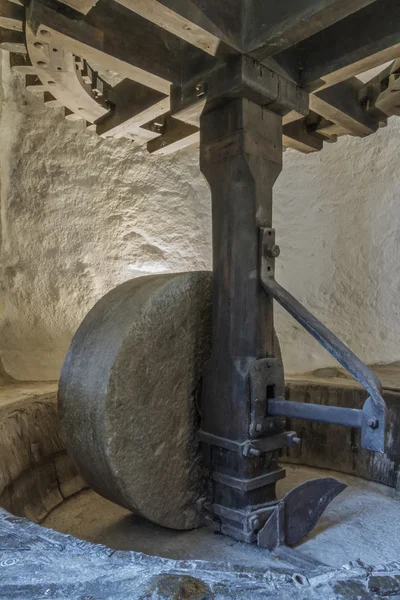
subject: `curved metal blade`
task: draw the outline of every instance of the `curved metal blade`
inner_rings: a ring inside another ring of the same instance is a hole
[[[306,536],[313,530],[326,508],[333,499],[348,486],[332,478],[328,477],[310,480],[293,489],[282,499],[257,537],[259,546],[272,550],[281,545],[293,546]]]
[[[292,546],[296,544],[313,530],[325,510],[332,500],[346,488],[346,485],[330,477],[310,480],[292,490],[284,497],[283,501],[285,505],[285,537],[287,545]]]

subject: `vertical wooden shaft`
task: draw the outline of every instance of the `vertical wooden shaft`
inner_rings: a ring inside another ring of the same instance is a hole
[[[282,168],[282,116],[240,97],[213,108],[207,108],[201,118],[201,169],[210,185],[212,197],[213,251],[213,270],[214,274],[212,354],[204,374],[202,400],[202,432],[240,443],[249,440],[251,412],[250,370],[255,361],[262,358],[279,356],[279,348],[274,333],[272,300],[262,291],[259,281],[259,228],[272,226],[272,188]],[[257,457],[248,456],[211,444],[205,444],[205,460],[210,479],[208,500],[210,506],[217,504],[230,509],[240,510],[275,499],[275,483],[249,490],[238,489],[221,483],[221,474],[245,480],[263,476],[277,469],[274,454],[265,453]]]

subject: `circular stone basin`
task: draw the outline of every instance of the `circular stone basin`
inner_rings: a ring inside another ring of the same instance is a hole
[[[23,387],[14,385],[0,389],[0,559],[0,600],[41,600],[49,598],[112,600],[289,600],[377,599],[400,597],[400,523],[397,517],[399,493],[388,487],[329,471],[286,465],[288,477],[279,483],[279,495],[309,479],[331,475],[349,485],[328,507],[312,534],[297,549],[329,566],[306,566],[301,569],[274,556],[254,545],[246,545],[203,528],[186,531],[176,531],[155,525],[102,498],[87,488],[71,463],[59,434],[54,385],[27,384]]]
[[[277,564],[277,559],[255,545],[244,544],[202,528],[184,532],[171,530],[155,525],[104,499],[91,490],[83,490],[60,505],[43,521],[42,525],[84,540],[102,544],[117,550],[130,550],[177,560],[204,560],[222,562],[227,561],[243,565],[263,567]],[[400,520],[398,516],[400,492],[379,484],[368,482],[359,478],[329,471],[286,465],[287,478],[278,483],[278,496],[282,496],[294,487],[310,479],[327,476],[334,477],[348,486],[328,507],[314,530],[297,548],[301,552],[330,566],[339,568],[348,563],[357,559],[368,564],[377,564],[397,560],[400,555]]]

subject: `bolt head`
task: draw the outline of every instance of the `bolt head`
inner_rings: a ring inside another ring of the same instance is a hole
[[[270,245],[272,246],[267,246],[265,249],[265,253],[266,257],[271,258],[277,258],[280,254],[280,248],[278,245],[274,244]]]
[[[256,432],[258,433],[262,433],[263,431],[263,425],[261,424],[257,424],[256,427]]]
[[[260,526],[260,520],[256,517],[252,517],[250,520],[251,528],[252,526],[253,530],[257,530]]]
[[[375,429],[379,427],[379,423],[378,419],[374,418],[372,418],[368,420],[368,426],[373,429]]]
[[[196,96],[199,98],[205,96],[206,92],[206,84],[204,81],[200,81],[202,82],[197,83],[196,88]]]

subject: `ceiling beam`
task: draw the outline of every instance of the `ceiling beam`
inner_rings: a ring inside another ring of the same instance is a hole
[[[225,0],[221,3],[210,2],[205,4],[204,11],[199,8],[199,3],[194,0],[116,0],[127,8],[202,50],[210,55],[214,56],[226,50],[225,43],[232,47],[236,46],[235,37],[236,39],[239,31],[229,33],[229,20],[234,23],[236,28],[240,25],[240,1],[234,0]],[[216,11],[220,10],[219,4],[224,6],[228,16],[227,22],[223,23],[224,29],[220,28],[214,21],[220,22],[220,17],[215,18]]]
[[[367,6],[376,2],[376,0],[295,0],[281,0],[277,2],[269,2],[261,0],[248,0],[246,13],[247,17],[244,25],[245,33],[245,45],[248,51],[252,51],[252,55],[259,60],[276,54],[296,44]]]
[[[400,0],[379,0],[367,7],[305,40],[296,47],[303,70],[302,84],[312,89],[330,86],[345,80],[400,56]]]
[[[182,82],[183,68],[183,57],[192,56],[194,49],[177,37],[113,1],[100,0],[85,18],[76,19],[63,13],[61,8],[54,10],[37,0],[32,0],[27,8],[29,24],[39,35],[51,37],[53,43],[65,50],[103,67],[121,74],[126,77],[168,95],[171,82],[178,85]],[[196,71],[201,67],[201,57],[196,63]],[[204,57],[208,56],[201,52]]]

